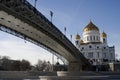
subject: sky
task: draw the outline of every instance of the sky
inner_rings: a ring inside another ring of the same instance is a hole
[[[53,24],[55,24],[57,28],[61,30],[64,34],[64,27],[66,27],[66,35],[69,39],[71,34],[73,37],[72,41],[74,44],[74,38],[77,33],[79,33],[82,38],[82,33],[84,28],[90,21],[91,20],[99,29],[101,34],[103,31],[107,33],[107,38],[109,47],[110,46],[115,46],[115,53],[118,55],[115,57],[120,58],[120,46],[119,48],[120,42],[120,36],[119,38],[120,30],[120,0],[37,0],[36,7],[42,14],[50,20],[50,11],[54,12],[53,13]],[[25,40],[19,38],[4,32],[0,31],[0,55],[4,56],[5,55],[10,56],[12,60],[13,59],[18,60],[25,59],[29,60],[33,64],[37,63],[38,59],[45,60],[52,60],[52,54],[45,50],[29,42],[26,42],[25,44]],[[34,1],[36,0],[28,0],[34,7]]]

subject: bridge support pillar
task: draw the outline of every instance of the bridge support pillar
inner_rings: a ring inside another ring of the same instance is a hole
[[[68,71],[82,71],[82,63],[76,62],[77,61],[73,62],[69,62],[68,69]]]

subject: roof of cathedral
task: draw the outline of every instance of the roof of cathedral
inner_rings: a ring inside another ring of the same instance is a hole
[[[107,35],[103,30],[103,34],[102,32],[101,37],[107,37]]]
[[[75,39],[80,39],[80,35],[78,33],[75,37]]]
[[[85,27],[83,31],[85,32],[93,30],[98,31],[99,31],[99,28],[97,26],[92,23],[92,21],[90,21],[88,25]]]

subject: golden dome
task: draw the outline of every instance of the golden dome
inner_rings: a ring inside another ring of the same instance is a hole
[[[99,31],[98,27],[95,25],[90,21],[88,25],[85,27],[83,31],[86,32],[92,30]]]
[[[80,39],[80,35],[78,33],[75,37],[75,39]]]
[[[101,35],[101,37],[107,37],[107,35],[104,31]]]

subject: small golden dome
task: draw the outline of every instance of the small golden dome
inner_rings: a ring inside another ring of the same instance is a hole
[[[84,43],[83,39],[82,41],[81,39],[80,43]]]
[[[103,30],[103,34],[102,32],[101,37],[107,37],[107,35]]]
[[[80,35],[78,33],[75,37],[75,39],[80,39]]]
[[[98,31],[99,31],[98,27],[95,25],[90,21],[88,25],[85,27],[83,31],[85,32],[93,30]]]

